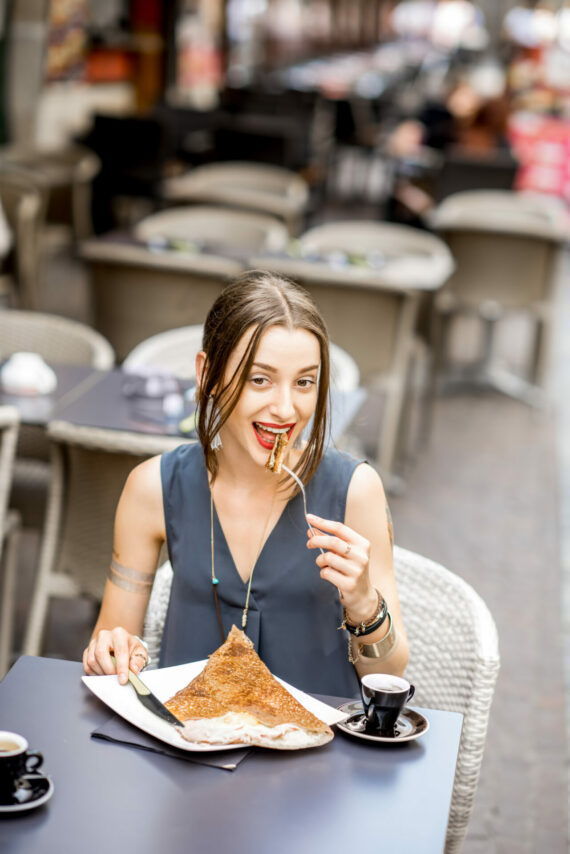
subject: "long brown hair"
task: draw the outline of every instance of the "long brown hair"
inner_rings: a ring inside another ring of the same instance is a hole
[[[308,293],[286,277],[262,270],[252,270],[244,273],[225,287],[212,306],[205,322],[202,348],[206,355],[205,372],[197,392],[198,412],[197,434],[203,448],[207,467],[213,480],[218,472],[218,462],[211,446],[213,438],[226,421],[235,407],[254,361],[261,337],[267,329],[273,326],[281,326],[287,329],[304,329],[315,335],[319,343],[321,360],[317,392],[317,399],[309,438],[298,465],[299,476],[306,482],[312,477],[322,457],[327,434],[330,373],[329,338],[325,323]],[[224,383],[228,362],[237,345],[248,330],[253,330],[246,349],[234,374]]]

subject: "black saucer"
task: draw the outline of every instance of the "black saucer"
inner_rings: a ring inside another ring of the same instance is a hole
[[[354,701],[340,706],[338,710],[349,715],[347,719],[336,724],[341,731],[349,735],[372,742],[391,743],[400,743],[415,740],[425,733],[429,728],[429,723],[425,717],[418,712],[408,707],[404,708],[397,721],[392,734],[366,732],[366,721],[363,714],[362,702]]]
[[[53,783],[50,777],[36,774],[22,776],[13,792],[8,799],[4,799],[0,800],[0,813],[10,813],[19,812],[36,808],[47,802],[52,796],[54,789]]]

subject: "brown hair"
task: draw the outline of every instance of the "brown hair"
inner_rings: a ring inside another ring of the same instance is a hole
[[[206,355],[206,365],[202,382],[197,392],[198,412],[197,432],[204,451],[207,468],[214,480],[218,469],[216,455],[211,446],[213,438],[226,421],[235,407],[246,382],[262,336],[267,329],[274,326],[281,326],[291,330],[299,328],[312,332],[319,341],[321,361],[315,410],[309,439],[300,459],[298,468],[299,476],[306,482],[312,477],[322,457],[327,432],[329,385],[330,379],[329,336],[323,319],[309,294],[295,283],[283,276],[260,270],[252,270],[244,273],[223,289],[210,310],[205,323],[202,347]],[[245,333],[254,329],[243,356],[233,376],[223,385],[229,359]]]

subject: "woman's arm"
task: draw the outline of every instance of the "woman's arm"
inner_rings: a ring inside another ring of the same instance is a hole
[[[101,608],[91,640],[83,655],[84,671],[91,675],[118,673],[120,682],[126,683],[129,667],[136,672],[144,665],[147,655],[137,636],[141,633],[161,546],[165,539],[165,527],[160,470],[160,457],[155,457],[137,466],[129,475],[119,501],[115,518],[113,556],[109,569]],[[117,663],[116,669],[110,657],[112,651]]]
[[[373,617],[378,607],[377,589],[387,603],[392,621],[392,630],[396,641],[394,645],[387,644],[387,654],[371,659],[358,654],[358,644],[376,644],[386,636],[389,630],[389,619],[385,620],[377,630],[358,639],[352,638],[353,655],[359,677],[372,671],[402,675],[408,662],[408,644],[403,624],[394,573],[392,552],[393,542],[390,513],[380,477],[371,466],[361,465],[356,468],[349,487],[344,524],[311,516],[310,521],[318,530],[326,532],[309,538],[308,548],[323,548],[326,554],[318,556],[316,560],[321,569],[321,576],[337,586],[351,625],[356,625]]]

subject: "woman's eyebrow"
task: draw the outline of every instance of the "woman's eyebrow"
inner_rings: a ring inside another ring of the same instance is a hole
[[[274,373],[278,371],[278,368],[275,367],[268,364],[258,362],[254,362],[251,367],[256,367],[266,371]],[[318,370],[320,366],[319,364],[315,364],[307,367],[302,368],[298,373],[309,373],[307,372]]]

